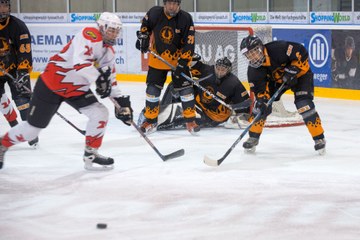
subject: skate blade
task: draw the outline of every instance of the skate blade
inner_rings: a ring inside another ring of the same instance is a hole
[[[85,163],[84,168],[89,171],[109,171],[114,169],[114,165],[113,164],[107,165],[101,165],[94,163]]]
[[[256,147],[251,147],[253,148],[244,148],[244,152],[247,154],[254,154],[256,150]]]
[[[318,154],[322,156],[326,154],[326,149],[324,148],[317,150]]]

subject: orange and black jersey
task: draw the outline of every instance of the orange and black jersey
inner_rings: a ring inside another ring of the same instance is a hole
[[[216,78],[214,67],[203,63],[199,61],[196,65],[191,68],[191,72],[193,77],[201,78],[210,75],[208,74],[213,74],[210,78],[200,81],[199,84],[218,97],[228,104],[235,104],[240,103],[248,99],[249,97],[248,93],[243,85],[239,79],[235,75],[231,73],[221,79],[219,84]],[[221,104],[206,93],[199,89],[195,87],[195,95],[196,103],[208,117],[214,121],[219,122],[224,122],[230,117],[232,112],[226,107]]]
[[[32,68],[31,38],[30,33],[27,27],[24,22],[14,16],[10,16],[3,24],[0,24],[0,67],[9,72],[17,69],[18,70],[26,69],[30,72]],[[0,76],[4,75],[0,70]]]
[[[301,71],[296,75],[298,78],[311,71],[308,59],[308,53],[306,49],[302,44],[293,42],[283,41],[274,41],[264,45],[265,47],[264,49],[265,59],[264,63],[258,68],[248,67],[248,79],[251,89],[255,94],[257,98],[265,97],[268,99],[270,98],[269,93],[269,82],[282,83],[282,78],[284,74],[284,68],[292,65],[297,67]]]
[[[187,61],[191,61],[194,50],[194,26],[192,18],[190,14],[182,10],[179,11],[175,17],[167,16],[164,12],[164,7],[158,6],[153,6],[147,13],[143,19],[140,31],[144,33],[148,32],[152,34],[151,48],[175,67],[179,58],[186,59]],[[164,69],[169,70],[168,66],[152,55],[149,55],[149,66],[158,69]]]

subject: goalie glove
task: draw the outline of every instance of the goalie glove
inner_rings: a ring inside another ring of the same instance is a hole
[[[130,96],[126,95],[128,96],[123,96],[113,99],[120,105],[120,109],[116,107],[115,108],[115,117],[122,121],[125,124],[129,126],[130,126],[132,121],[133,121],[133,111],[131,107]]]
[[[26,94],[30,92],[31,92],[30,87],[30,76],[28,70],[24,69],[25,70],[18,70],[17,73],[16,81],[14,83],[17,90],[21,95],[23,93]]]
[[[297,79],[296,75],[300,72],[300,69],[298,67],[291,65],[284,68],[283,82],[285,82],[286,87],[289,88],[290,88],[297,84]]]
[[[149,35],[151,35],[147,32],[143,32],[139,31],[136,32],[138,38],[135,45],[137,49],[144,53],[148,52],[150,38]]]
[[[110,95],[111,91],[111,78],[110,80],[111,72],[111,68],[109,67],[104,67],[100,69],[99,70],[100,74],[96,81],[96,92],[102,99],[107,97]]]

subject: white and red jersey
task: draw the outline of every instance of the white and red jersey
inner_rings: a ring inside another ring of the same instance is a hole
[[[90,89],[90,85],[97,79],[100,74],[98,69],[104,67],[110,67],[113,73],[111,77],[113,84],[113,91],[116,86],[115,75],[115,53],[113,47],[103,44],[103,38],[98,28],[92,27],[85,27],[81,32],[77,33],[74,37],[61,51],[61,52],[51,57],[49,62],[41,76],[42,79],[49,89],[50,89],[55,93],[66,98],[83,95]],[[121,93],[116,89],[112,95],[118,95]]]

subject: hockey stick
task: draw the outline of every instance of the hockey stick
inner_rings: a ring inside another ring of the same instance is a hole
[[[260,111],[255,117],[252,121],[244,130],[241,134],[235,141],[222,157],[220,159],[216,160],[211,159],[205,155],[204,158],[204,163],[210,166],[219,166],[231,152],[242,139],[248,132],[253,125],[259,120],[262,114],[262,111]],[[267,104],[267,106],[271,106],[272,104],[279,94],[285,87],[285,81],[269,100]]]
[[[198,81],[202,81],[203,80],[211,77],[213,75],[211,74],[205,77],[195,81],[195,80],[185,74],[186,73],[181,72],[181,76],[182,76],[187,80],[191,82],[200,89],[205,92],[214,99],[226,107],[231,110],[234,110],[232,106],[226,103],[221,99],[202,86],[200,85]],[[171,68],[171,69],[173,72],[176,68],[173,66],[163,58],[153,51],[151,50],[148,51],[154,56]]]
[[[58,112],[56,112],[57,115],[70,125],[74,128],[80,133],[83,135],[87,134],[85,130],[82,130],[75,126],[72,122],[67,119],[61,114]],[[4,73],[3,74],[9,77],[14,83],[15,84],[17,80],[10,74],[0,67],[0,71]],[[32,93],[31,88],[30,90],[27,86],[23,86],[25,90],[29,93]],[[26,76],[25,74],[24,76]]]
[[[131,121],[131,125],[136,129],[145,140],[160,157],[163,161],[167,161],[167,160],[179,157],[184,155],[185,152],[184,149],[181,149],[169,154],[165,155],[161,154],[160,152],[150,140],[133,121]],[[121,106],[111,97],[108,98],[113,102],[113,103],[118,110],[122,109],[121,108]]]
[[[67,119],[61,114],[58,112],[56,112],[57,115],[66,122],[70,125],[80,133],[85,136],[86,135],[86,131],[84,130],[79,129],[79,128],[72,123],[72,122]]]

